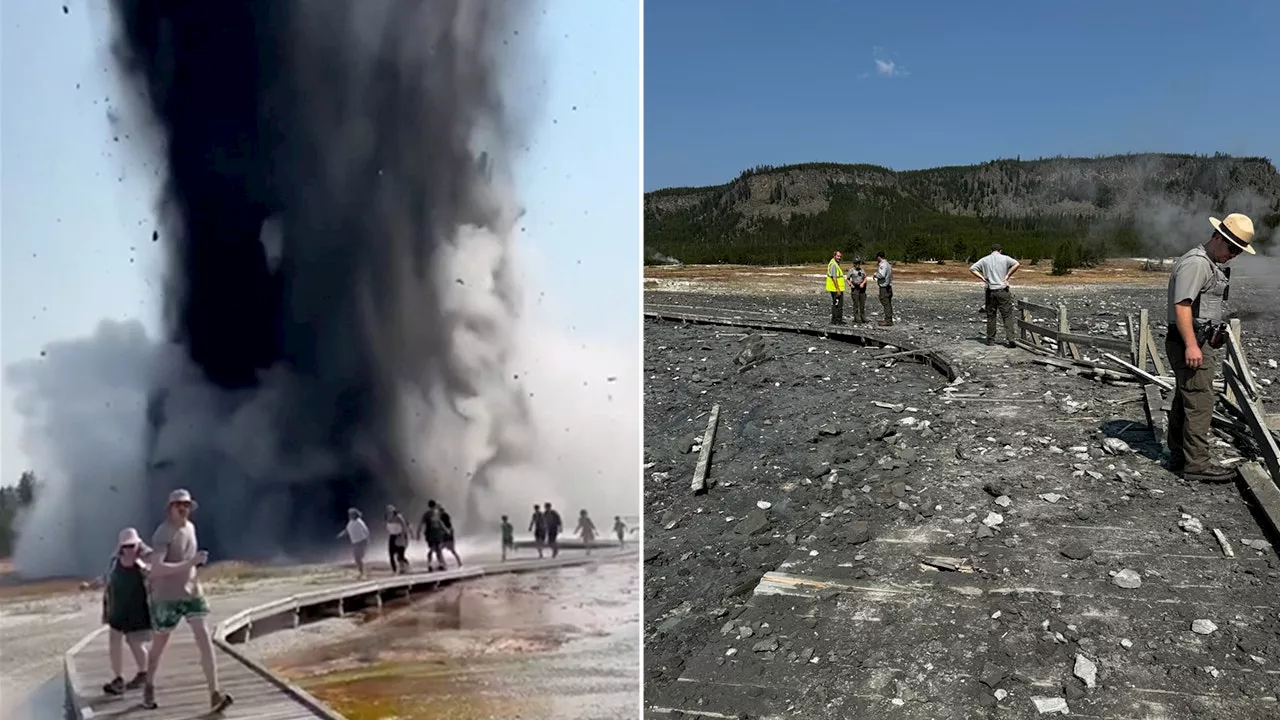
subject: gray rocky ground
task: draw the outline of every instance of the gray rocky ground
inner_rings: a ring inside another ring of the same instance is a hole
[[[822,338],[648,320],[645,326],[645,699],[648,717],[842,718],[893,717],[924,720],[1045,717],[1065,705],[1073,717],[1179,720],[1280,718],[1280,562],[1237,487],[1191,485],[1164,470],[1144,418],[1140,388],[1108,385],[1032,363],[1029,352],[981,345],[980,291],[958,284],[902,284],[896,327],[859,329],[898,344],[938,349],[962,376],[957,384],[917,363],[875,359],[887,351]],[[647,309],[823,324],[827,305],[823,294],[767,297],[650,292]],[[1076,332],[1113,333],[1125,314],[1149,307],[1157,324],[1163,288],[1019,289],[1024,299],[1068,306]],[[1272,327],[1260,322],[1245,325],[1246,348],[1260,379],[1276,380],[1280,345]],[[708,493],[694,496],[689,486],[708,412],[721,404]],[[749,345],[771,357],[742,373],[734,359]],[[1257,298],[1236,306],[1255,320],[1266,303]],[[1211,530],[1220,529],[1236,554],[1226,558]],[[1196,620],[1212,621],[1209,635],[1191,629]],[[1238,454],[1223,442],[1222,458]]]

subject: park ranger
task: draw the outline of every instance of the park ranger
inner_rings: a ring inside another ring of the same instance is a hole
[[[831,312],[831,324],[843,324],[843,298],[845,287],[845,279],[840,264],[842,254],[837,250],[828,264],[826,279],[826,291],[830,294],[832,303]]]
[[[856,323],[866,323],[865,311],[866,295],[866,286],[868,277],[863,268],[863,262],[861,256],[855,256],[852,267],[845,275],[846,284],[849,288],[850,295],[853,302],[853,309]]]
[[[1216,367],[1221,360],[1217,351],[1225,339],[1230,271],[1225,264],[1243,252],[1256,254],[1251,245],[1254,235],[1254,224],[1245,214],[1233,213],[1223,219],[1209,218],[1213,233],[1207,242],[1191,249],[1174,263],[1168,285],[1166,352],[1176,376],[1176,392],[1168,424],[1169,470],[1182,473],[1185,479],[1206,482],[1232,482],[1236,476],[1234,471],[1211,464],[1209,435],[1215,398],[1212,385]]]

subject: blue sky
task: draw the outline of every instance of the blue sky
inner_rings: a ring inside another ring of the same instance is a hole
[[[88,335],[102,318],[141,318],[155,335],[160,258],[151,242],[153,177],[114,140],[106,115],[113,99],[119,96],[105,48],[109,26],[104,3],[68,0],[68,15],[55,0],[4,0],[0,42],[0,78],[4,95],[0,118],[0,206],[0,366],[33,357],[49,342]],[[539,49],[547,80],[529,153],[516,166],[522,201],[527,207],[524,242],[549,262],[538,262],[523,279],[546,293],[548,302],[585,342],[591,339],[639,347],[639,191],[640,82],[639,11],[632,0],[546,2]],[[18,449],[19,428],[6,390],[3,401],[0,485],[15,481],[26,460]]]
[[[1250,154],[1280,160],[1280,2],[1261,0],[1215,3],[1193,0],[1084,0],[1080,2],[908,0],[895,4],[824,0],[790,3],[761,0],[645,0],[645,189],[723,183],[749,166],[814,161],[867,162],[902,169],[973,163],[997,157],[1104,154],[1143,151]]]

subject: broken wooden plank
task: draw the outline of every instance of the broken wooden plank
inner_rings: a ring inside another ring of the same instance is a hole
[[[1137,331],[1137,352],[1136,365],[1145,370],[1147,366],[1150,342],[1149,317],[1148,309],[1143,308],[1139,310],[1138,326]],[[1164,374],[1161,370],[1157,375]]]
[[[1268,470],[1273,477],[1280,477],[1280,446],[1277,446],[1276,438],[1266,426],[1264,413],[1260,409],[1255,401],[1248,396],[1241,380],[1237,375],[1235,369],[1228,365],[1224,367],[1224,380],[1235,393],[1245,421],[1254,434],[1255,440],[1262,454]]]
[[[1155,343],[1154,336],[1148,327],[1147,338],[1148,350],[1156,371],[1156,375],[1166,375],[1166,368],[1164,362],[1157,346]]]
[[[1079,345],[1122,352],[1129,352],[1129,343],[1125,340],[1062,332],[1020,320],[1017,324],[1034,334],[1038,334],[1055,340],[1060,343],[1066,343],[1070,345]]]
[[[1257,507],[1270,526],[1272,533],[1280,532],[1280,487],[1277,486],[1273,476],[1269,476],[1266,470],[1257,462],[1250,462],[1239,465],[1239,474]]]
[[[1056,315],[1059,309],[1055,308],[1020,299],[1015,302],[1019,310],[1033,311]]]
[[[1156,384],[1166,390],[1173,390],[1174,385],[1163,378],[1157,377],[1111,353],[1102,353],[1103,357],[1125,368],[1135,375],[1148,382]]]
[[[1065,305],[1059,305],[1057,309],[1058,329],[1060,333],[1070,333],[1070,325]],[[1081,356],[1079,349],[1074,343],[1065,343],[1066,351],[1064,354],[1069,353],[1073,360],[1079,360]],[[1059,342],[1061,347],[1064,343]]]
[[[705,433],[700,447],[699,456],[694,472],[691,488],[694,493],[704,493],[707,488],[707,477],[712,446],[717,428],[720,405],[716,404],[712,408]]]
[[[1225,557],[1230,558],[1234,558],[1234,551],[1229,541],[1221,530],[1215,527],[1212,531],[1215,538],[1219,544]]]
[[[1144,408],[1148,424],[1151,429],[1154,440],[1158,446],[1163,446],[1165,438],[1165,412],[1162,406],[1162,399],[1158,385],[1149,384],[1144,387]]]

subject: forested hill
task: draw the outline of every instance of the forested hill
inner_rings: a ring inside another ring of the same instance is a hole
[[[879,249],[900,260],[964,260],[986,254],[994,241],[1019,258],[1058,258],[1085,264],[1111,255],[1178,254],[1207,235],[1207,214],[1246,211],[1259,227],[1259,246],[1266,246],[1280,220],[1280,177],[1269,159],[1163,154],[1137,154],[1105,157],[996,160],[978,165],[899,171],[872,165],[818,163],[749,169],[727,184],[707,187],[662,189],[645,194],[645,243],[648,262],[783,264],[823,261],[836,249],[870,255]]]

